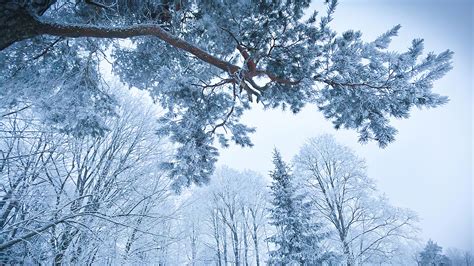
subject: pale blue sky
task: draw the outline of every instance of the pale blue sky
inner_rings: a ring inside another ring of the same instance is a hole
[[[416,1],[362,0],[340,1],[332,27],[339,32],[349,29],[361,30],[369,41],[398,23],[402,25],[401,31],[391,47],[396,50],[407,50],[412,38],[424,37],[426,51],[440,52],[448,48],[454,51],[454,69],[435,85],[434,91],[450,97],[451,101],[445,106],[431,110],[414,110],[410,119],[392,121],[399,131],[396,142],[385,149],[380,149],[374,143],[363,145],[357,144],[357,134],[351,131],[335,131],[329,122],[312,106],[307,106],[301,113],[294,115],[276,110],[263,111],[258,107],[244,115],[243,121],[258,128],[252,138],[255,145],[253,149],[242,149],[235,146],[221,151],[220,164],[226,164],[237,169],[253,169],[266,175],[271,168],[271,154],[273,147],[279,148],[286,159],[289,161],[306,139],[324,133],[332,133],[342,143],[350,147],[367,160],[369,176],[377,180],[379,189],[387,194],[394,205],[410,208],[418,213],[421,219],[422,239],[432,238],[445,248],[454,247],[474,251],[473,200],[472,195],[473,189],[473,141],[473,93],[473,5],[471,1],[453,0],[438,1],[420,0]]]

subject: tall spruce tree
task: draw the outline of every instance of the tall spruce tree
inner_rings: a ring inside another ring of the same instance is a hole
[[[293,178],[290,167],[284,162],[278,150],[274,149],[273,158],[274,169],[270,174],[273,180],[271,187],[271,194],[272,198],[271,202],[270,217],[271,223],[276,229],[275,234],[269,238],[269,241],[275,244],[276,249],[270,252],[270,256],[269,263],[273,265],[320,265],[328,255],[320,249],[320,241],[325,238],[326,234],[321,232],[321,224],[315,223],[312,219],[310,209],[308,205],[304,200],[304,195],[298,192],[297,187],[293,182]]]

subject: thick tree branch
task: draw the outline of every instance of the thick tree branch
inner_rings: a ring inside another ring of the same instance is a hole
[[[254,61],[250,56],[246,49],[242,46],[240,44],[236,47],[244,58],[246,62],[248,68],[250,72],[251,73],[255,73],[257,69],[256,65]]]
[[[42,35],[49,35],[68,38],[93,37],[96,38],[120,38],[124,39],[141,36],[155,36],[174,47],[187,52],[193,55],[199,59],[216,67],[234,76],[239,73],[242,79],[246,80],[250,80],[256,76],[267,75],[271,81],[288,85],[295,85],[300,82],[278,77],[264,70],[257,69],[257,66],[244,47],[238,44],[237,48],[246,61],[248,70],[244,70],[240,67],[223,60],[188,42],[178,37],[171,34],[165,30],[158,24],[143,24],[117,27],[71,24],[63,24],[40,20],[38,17],[28,14],[20,9],[15,11],[16,22],[11,25],[7,28],[1,20],[1,31],[7,33],[0,37],[0,51],[6,48],[12,44],[19,41]]]
[[[177,48],[190,53],[203,61],[232,74],[239,71],[239,67],[222,60],[191,44],[169,33],[158,25],[154,24],[144,24],[119,27],[107,27],[84,25],[61,24],[46,22],[40,22],[37,32],[38,36],[43,34],[57,36],[73,38],[85,37],[106,38],[129,38],[139,36],[154,36]]]
[[[257,75],[265,75],[269,77],[271,81],[284,84],[287,85],[296,85],[300,83],[300,80],[291,80],[279,77],[273,74],[266,71],[263,71],[257,70]]]

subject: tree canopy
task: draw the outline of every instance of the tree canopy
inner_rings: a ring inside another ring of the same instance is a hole
[[[451,69],[452,52],[448,50],[439,54],[431,53],[423,55],[423,39],[414,39],[408,51],[398,52],[388,50],[391,39],[397,35],[400,25],[396,26],[369,43],[363,40],[361,32],[352,29],[337,35],[330,27],[337,4],[337,0],[325,0],[326,10],[320,13],[309,9],[311,0],[291,0],[267,1],[245,0],[232,1],[172,0],[0,0],[0,111],[3,116],[24,108],[33,108],[39,117],[56,129],[78,136],[101,134],[108,130],[104,118],[116,114],[117,103],[110,87],[104,80],[105,73],[101,64],[106,61],[113,65],[113,73],[129,86],[148,91],[155,101],[166,111],[158,123],[158,134],[166,136],[177,145],[174,157],[163,166],[171,172],[176,190],[193,183],[201,184],[207,182],[218,156],[216,142],[225,147],[231,142],[244,146],[252,146],[249,134],[256,130],[240,122],[242,114],[256,104],[262,104],[266,108],[283,108],[296,113],[309,104],[315,106],[338,128],[351,128],[359,133],[361,142],[375,140],[383,147],[395,139],[396,129],[390,125],[390,118],[407,118],[412,107],[436,107],[447,102],[447,98],[432,92],[433,82],[442,77]]]

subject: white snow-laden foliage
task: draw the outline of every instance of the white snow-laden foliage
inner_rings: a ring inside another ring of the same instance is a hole
[[[174,146],[153,137],[155,121],[148,118],[156,116],[156,110],[136,107],[131,93],[116,96],[121,105],[116,116],[107,119],[108,130],[101,136],[74,136],[49,129],[27,109],[15,113],[0,120],[2,127],[0,134],[0,260],[2,264],[145,265],[377,265],[386,263],[405,265],[413,264],[418,257],[412,245],[416,236],[416,216],[411,211],[391,206],[386,199],[378,194],[372,181],[366,176],[364,163],[348,150],[327,136],[310,140],[302,149],[295,162],[296,168],[294,174],[278,153],[274,154],[274,169],[267,178],[251,171],[239,171],[223,167],[214,172],[208,185],[187,190],[177,197],[168,173],[158,166],[170,156],[168,150]]]
[[[208,182],[218,156],[216,142],[225,147],[232,142],[242,146],[252,146],[250,134],[256,130],[240,122],[242,114],[256,104],[261,104],[267,108],[282,108],[297,113],[306,105],[317,108],[338,128],[350,128],[359,132],[361,141],[375,140],[383,147],[395,139],[396,129],[389,124],[390,118],[407,118],[413,107],[436,107],[446,102],[447,98],[432,92],[433,84],[451,68],[452,51],[423,54],[423,39],[415,39],[407,52],[389,51],[390,40],[396,36],[401,26],[396,26],[372,41],[362,40],[362,32],[351,30],[338,34],[329,28],[337,6],[336,0],[325,1],[327,9],[304,20],[303,15],[309,12],[310,0],[282,0],[274,1],[240,0],[205,1],[199,0],[6,0],[0,2],[0,114],[5,115],[28,107],[51,128],[75,136],[103,136],[109,129],[106,119],[116,114],[118,106],[111,89],[104,82],[99,62],[106,60],[113,64],[113,72],[128,86],[149,91],[156,103],[166,110],[157,125],[159,135],[168,137],[177,147],[173,157],[161,164],[174,179],[173,188],[178,191],[192,183],[203,184]]]
[[[417,257],[417,261],[418,265],[424,266],[433,265],[451,265],[452,262],[450,260],[446,255],[442,254],[442,250],[444,249],[435,242],[430,239],[425,246],[422,251],[420,251]],[[465,263],[462,263],[458,265],[461,265]]]
[[[295,157],[293,166],[286,164],[276,149],[273,158],[274,168],[267,177],[249,170],[235,170],[225,166],[215,169],[219,154],[218,148],[233,145],[252,147],[251,135],[256,130],[240,120],[246,112],[259,104],[265,109],[278,108],[296,113],[305,108],[317,108],[337,128],[351,129],[359,133],[359,142],[376,141],[382,148],[394,141],[397,131],[390,123],[394,118],[408,118],[413,108],[435,108],[449,100],[433,91],[434,84],[450,70],[453,53],[448,50],[440,53],[424,52],[422,39],[413,40],[407,51],[393,51],[388,47],[401,28],[398,24],[373,40],[364,39],[361,32],[354,30],[337,33],[331,29],[331,22],[336,13],[337,0],[325,0],[325,10],[310,10],[310,0],[19,0],[0,0],[0,265],[296,265],[449,265],[454,262],[472,265],[472,254],[453,251],[443,256],[441,247],[430,240],[424,249],[417,248],[417,216],[410,210],[392,206],[367,175],[365,161],[327,135],[308,140]]]
[[[384,195],[377,192],[374,182],[367,174],[364,160],[360,159],[348,148],[337,143],[331,135],[323,135],[307,141],[295,158],[296,171],[312,202],[312,207],[319,217],[334,230],[335,242],[344,256],[345,265],[360,265],[386,263],[403,264],[407,263],[405,253],[416,241],[417,225],[418,219],[416,214],[409,210],[392,206]]]
[[[251,171],[240,172],[223,166],[217,170],[208,186],[194,190],[183,205],[181,224],[182,228],[182,239],[177,246],[181,253],[179,259],[174,263],[182,265],[265,265],[268,258],[269,246],[267,242],[267,234],[272,231],[268,223],[268,192],[266,180],[260,175]]]
[[[118,116],[108,118],[106,123],[108,130],[100,136],[87,135],[79,137],[53,131],[34,115],[33,110],[24,110],[0,119],[0,258],[1,264],[73,264],[82,265],[91,264],[150,263],[166,259],[162,256],[173,239],[174,235],[170,217],[177,208],[172,198],[169,179],[156,163],[166,159],[165,143],[154,136],[153,109],[135,106],[138,102],[129,93],[118,97],[121,107],[116,110]]]
[[[321,248],[321,243],[328,235],[321,230],[322,226],[320,222],[315,222],[310,207],[310,203],[305,200],[305,196],[298,191],[290,169],[282,159],[279,152],[275,150],[273,156],[274,169],[270,174],[273,180],[271,187],[271,195],[270,224],[275,227],[275,232],[268,240],[275,245],[276,249],[270,252],[270,258],[269,263],[272,265],[322,265],[331,258],[330,254]]]

